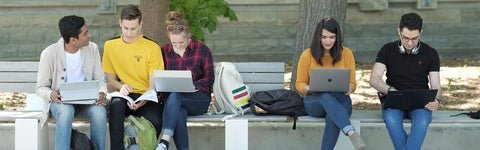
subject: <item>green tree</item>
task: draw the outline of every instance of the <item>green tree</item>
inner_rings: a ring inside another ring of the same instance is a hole
[[[189,29],[192,34],[193,38],[198,40],[205,41],[204,33],[204,29],[207,29],[210,33],[214,31],[217,27],[218,21],[217,17],[223,17],[227,18],[231,21],[237,21],[238,19],[235,13],[224,0],[170,0],[170,10],[175,11],[180,10],[184,12],[186,18],[189,22]]]

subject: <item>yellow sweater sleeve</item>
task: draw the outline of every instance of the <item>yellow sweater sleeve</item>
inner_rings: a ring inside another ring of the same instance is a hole
[[[310,68],[350,68],[351,70],[350,81],[350,87],[352,88],[352,92],[355,91],[356,87],[356,80],[355,73],[356,69],[355,64],[355,60],[353,54],[353,53],[349,48],[345,47],[343,47],[342,54],[340,61],[338,62],[334,65],[330,62],[332,62],[332,58],[330,57],[325,57],[325,56],[322,58],[323,66],[322,66],[316,62],[316,61],[310,53],[311,49],[307,49],[303,51],[299,59],[297,69],[295,88],[301,93],[305,95],[307,94],[301,88],[309,84],[310,76]]]
[[[309,47],[308,49],[304,50],[301,55],[298,62],[295,87],[296,87],[297,91],[305,95],[306,94],[303,90],[302,87],[306,86],[309,82],[309,78],[310,70],[312,62],[310,61],[313,61],[313,63],[316,63],[311,56]]]

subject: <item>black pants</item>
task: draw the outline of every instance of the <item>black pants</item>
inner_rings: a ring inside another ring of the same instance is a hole
[[[149,101],[143,106],[135,111],[131,110],[127,105],[127,101],[122,98],[113,98],[110,105],[109,112],[110,110],[109,117],[110,146],[110,149],[115,150],[124,150],[124,119],[130,115],[139,116],[143,116],[152,123],[155,128],[157,133],[156,134],[158,138],[162,128],[162,124],[163,104]],[[133,99],[138,98],[141,94],[132,93],[128,95]]]

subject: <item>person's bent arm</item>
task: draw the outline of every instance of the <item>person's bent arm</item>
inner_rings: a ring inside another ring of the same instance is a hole
[[[438,91],[435,100],[436,101],[430,102],[426,105],[425,104],[425,108],[431,110],[431,111],[439,109],[438,108],[439,104],[439,100],[441,97],[441,92],[442,94],[440,80],[440,76],[439,72],[435,71],[431,72],[429,72],[429,76],[430,84],[431,89],[437,89]]]
[[[376,62],[371,72],[370,81],[370,85],[378,91],[382,93],[388,93],[390,86],[385,83],[382,78],[383,77],[386,66],[384,64],[377,62]],[[393,89],[392,87],[391,89]]]
[[[119,91],[122,85],[118,80],[117,76],[116,75],[116,74],[105,73],[105,78],[107,79],[105,79],[109,85],[109,86],[113,88],[114,91]]]
[[[433,72],[429,72],[429,76],[430,84],[431,89],[437,89],[438,91],[436,98],[439,99],[441,98],[442,91],[440,82],[440,76],[439,72],[435,72],[437,71]]]
[[[132,104],[128,105],[128,107],[132,110],[136,110],[140,108],[145,105],[148,101],[149,100],[140,100],[139,102]],[[147,90],[146,91],[146,92],[150,90],[155,90],[155,83],[154,78],[153,76],[149,76],[149,86]]]
[[[119,94],[127,95],[132,92],[133,92],[133,90],[130,86],[126,84],[121,84],[123,83],[119,82],[117,77],[116,74],[105,73],[105,76],[106,80],[110,87],[112,87],[114,91],[118,91],[121,93]]]
[[[147,90],[147,91],[150,90],[155,90],[155,83],[154,76],[149,76],[149,86]]]

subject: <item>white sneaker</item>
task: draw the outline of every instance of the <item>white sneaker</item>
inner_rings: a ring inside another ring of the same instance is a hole
[[[167,150],[167,148],[165,144],[161,143],[159,143],[156,148],[155,150]]]

